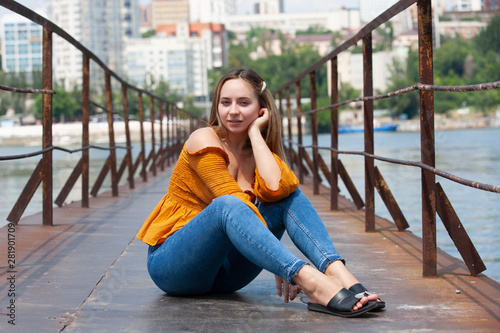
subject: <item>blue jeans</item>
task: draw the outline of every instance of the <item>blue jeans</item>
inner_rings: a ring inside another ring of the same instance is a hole
[[[233,195],[227,195],[214,199],[211,204],[163,243],[149,248],[147,265],[149,274],[158,287],[168,294],[177,295],[192,295],[210,293],[222,293],[233,292],[242,288],[251,282],[264,269],[280,276],[292,284],[292,279],[306,263],[295,256],[279,241],[286,230],[296,247],[323,273],[329,263],[342,259],[335,249],[324,225],[316,212],[302,191],[298,189],[288,197],[274,203],[259,203],[258,207],[267,224],[268,228],[261,222],[247,205]]]

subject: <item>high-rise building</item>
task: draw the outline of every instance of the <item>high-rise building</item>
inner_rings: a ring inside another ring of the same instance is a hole
[[[138,37],[140,21],[137,0],[51,0],[49,5],[51,20],[62,28],[86,47],[105,63],[108,67],[119,75],[123,75],[124,71],[123,51],[125,38]],[[81,85],[82,77],[82,56],[81,52],[61,38],[54,36],[54,56],[53,61],[55,81],[69,89],[75,85]],[[92,79],[97,73],[97,66],[91,66],[91,85],[100,85],[102,78],[97,81]]]
[[[235,0],[189,0],[189,17],[190,15],[189,21],[193,23],[197,22],[204,23],[219,23],[226,24],[228,16],[235,14]]]
[[[189,95],[194,96],[196,100],[206,100],[208,95],[208,69],[222,67],[227,65],[227,38],[224,25],[216,23],[189,23],[185,22],[174,25],[165,25],[158,27],[156,36],[148,38],[129,39],[126,45],[127,77],[139,85],[148,84],[162,80],[166,81],[171,89],[176,91],[180,95]]]
[[[483,9],[486,10],[496,10],[500,9],[500,0],[483,0]]]
[[[42,39],[43,27],[26,18],[16,14],[8,14],[3,16],[0,25],[0,37],[2,41],[1,49],[2,59],[2,67],[5,72],[19,73],[24,72],[29,76],[33,70],[41,69],[42,65]]]
[[[259,7],[259,13],[262,14],[276,14],[283,13],[284,11],[284,5],[283,0],[260,0]]]
[[[457,11],[480,11],[482,6],[481,7],[482,0],[453,0],[452,3],[452,10]]]
[[[154,29],[161,25],[170,24],[176,24],[182,22],[189,22],[189,0],[152,0],[151,4],[152,8],[152,24]]]

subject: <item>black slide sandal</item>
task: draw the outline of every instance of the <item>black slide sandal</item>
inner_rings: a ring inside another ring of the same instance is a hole
[[[360,283],[357,283],[350,287],[349,290],[357,294],[360,293],[364,294],[364,296],[368,296],[374,294],[370,292]],[[377,305],[376,309],[372,310],[373,311],[379,311],[384,308],[385,308],[386,305],[384,300],[383,302],[379,297],[378,300],[375,302]]]
[[[356,310],[352,310],[352,306],[354,306],[365,294],[356,294],[353,292],[344,288],[331,299],[327,306],[323,306],[318,304],[308,303],[308,309],[312,311],[321,312],[333,315],[347,318],[352,317],[356,317],[376,308],[377,306],[376,302],[369,302],[360,309]]]

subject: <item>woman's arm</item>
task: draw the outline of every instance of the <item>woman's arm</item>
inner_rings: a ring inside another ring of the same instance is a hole
[[[262,114],[248,127],[248,135],[252,146],[253,154],[258,172],[268,186],[272,190],[278,190],[281,177],[281,170],[267,144],[262,136],[261,131],[267,127],[269,122],[269,113],[267,108],[261,109]]]

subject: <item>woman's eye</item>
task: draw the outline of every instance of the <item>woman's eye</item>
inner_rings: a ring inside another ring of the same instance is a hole
[[[230,103],[227,101],[221,101],[221,104],[225,106],[229,105]]]

